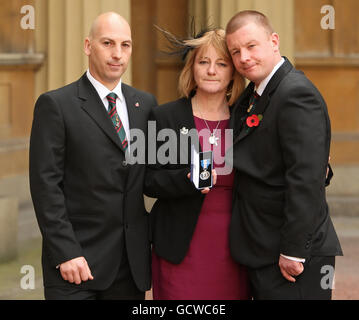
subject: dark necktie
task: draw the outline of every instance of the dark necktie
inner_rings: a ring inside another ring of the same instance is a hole
[[[254,113],[255,107],[256,104],[260,96],[258,95],[256,91],[254,91],[249,101],[249,107],[247,111],[250,114],[248,115],[252,115]]]
[[[107,95],[107,97],[109,104],[108,113],[114,125],[116,131],[121,141],[123,147],[125,152],[128,146],[128,142],[126,137],[126,133],[122,123],[116,109],[116,100],[117,96],[115,93],[111,92],[111,93]]]

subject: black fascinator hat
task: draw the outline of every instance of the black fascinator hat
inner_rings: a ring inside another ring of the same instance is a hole
[[[186,42],[189,40],[198,39],[204,36],[205,34],[214,29],[211,27],[201,28],[201,30],[196,33],[195,22],[193,17],[191,23],[191,27],[190,36],[182,39],[178,38],[174,35],[168,31],[163,29],[157,25],[153,25],[164,35],[168,42],[168,46],[167,47],[169,51],[163,52],[170,55],[174,55],[181,56],[182,60],[184,61],[191,50],[195,49],[195,46],[190,45]]]

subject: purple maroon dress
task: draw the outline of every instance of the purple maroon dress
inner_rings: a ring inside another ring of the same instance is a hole
[[[229,300],[250,299],[249,283],[245,267],[241,266],[232,259],[229,247],[229,227],[231,218],[232,200],[232,189],[234,177],[234,171],[220,176],[221,171],[227,171],[223,168],[225,151],[230,146],[225,144],[225,131],[228,127],[230,120],[224,120],[220,122],[216,131],[216,136],[220,138],[217,145],[212,145],[208,142],[209,132],[203,119],[194,117],[196,127],[200,135],[200,143],[203,151],[213,150],[214,158],[214,166],[218,174],[216,184],[205,197],[189,249],[183,261],[179,264],[173,264],[161,258],[153,251],[152,262],[153,286],[153,299],[158,300]],[[212,133],[219,121],[206,121]]]

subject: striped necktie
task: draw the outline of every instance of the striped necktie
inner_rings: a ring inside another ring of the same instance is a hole
[[[117,96],[115,93],[111,92],[111,93],[107,95],[107,97],[109,104],[108,113],[112,121],[116,131],[121,141],[123,147],[126,152],[128,146],[128,142],[126,137],[126,133],[122,123],[116,109],[116,100]]]
[[[259,98],[260,97],[256,91],[254,91],[251,96],[249,102],[249,107],[247,111],[250,115],[252,115],[255,109],[255,106]]]

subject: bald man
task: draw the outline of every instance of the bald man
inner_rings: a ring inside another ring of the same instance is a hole
[[[96,18],[85,41],[84,50],[89,62],[89,68],[79,80],[59,89],[42,94],[36,102],[30,144],[30,183],[32,199],[43,240],[42,264],[46,299],[144,299],[145,291],[150,288],[150,240],[148,216],[144,206],[143,189],[145,165],[128,161],[131,147],[131,129],[139,129],[146,133],[148,115],[151,108],[158,104],[151,94],[139,91],[121,82],[121,78],[128,65],[132,50],[131,29],[126,20],[116,13],[110,12],[101,15]]]

